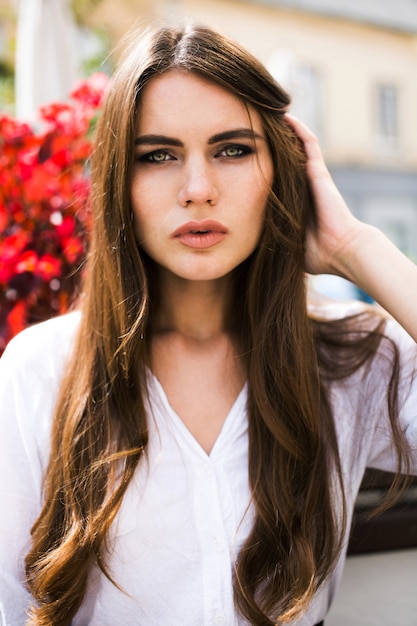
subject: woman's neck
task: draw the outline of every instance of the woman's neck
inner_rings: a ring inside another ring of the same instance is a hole
[[[212,281],[188,281],[161,270],[158,277],[159,290],[157,311],[152,324],[152,333],[175,332],[187,338],[202,341],[214,338],[226,331],[226,322],[230,296],[230,276]]]

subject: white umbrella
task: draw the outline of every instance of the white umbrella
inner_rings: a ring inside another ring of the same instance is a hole
[[[59,100],[66,100],[77,76],[76,30],[68,0],[20,0],[18,19],[16,54],[16,116],[21,119],[31,119],[40,105]]]

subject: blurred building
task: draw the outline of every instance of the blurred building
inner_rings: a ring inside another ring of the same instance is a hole
[[[236,38],[262,60],[293,97],[293,111],[309,124],[319,136],[331,171],[352,210],[361,218],[380,227],[408,254],[417,259],[417,0],[253,0],[117,0],[102,0],[91,19],[108,28],[115,44],[134,23],[140,25],[160,16],[187,16],[211,25]]]

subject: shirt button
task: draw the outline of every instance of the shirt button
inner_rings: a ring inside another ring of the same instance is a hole
[[[215,622],[216,626],[224,626],[226,623],[226,616],[223,614],[217,614],[215,617]]]
[[[207,463],[202,466],[202,470],[205,476],[211,476],[212,474],[212,470],[210,464]]]

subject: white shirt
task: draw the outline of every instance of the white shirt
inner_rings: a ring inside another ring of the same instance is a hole
[[[96,569],[92,570],[85,599],[73,622],[73,626],[113,626],[117,624],[155,626],[242,626],[246,623],[234,611],[232,586],[233,561],[250,529],[253,518],[248,483],[246,385],[235,402],[209,456],[205,453],[170,406],[163,390],[156,378],[149,372],[148,379],[150,402],[147,408],[150,435],[147,459],[141,462],[129,487],[110,533],[109,572],[126,593],[121,592]],[[4,626],[23,626],[30,597],[24,588],[23,558],[29,543],[29,530],[40,511],[42,474],[47,464],[52,411],[63,369],[79,320],[79,313],[73,313],[27,329],[11,342],[0,362],[0,614]],[[358,385],[358,374],[334,386],[331,395],[345,478],[349,518],[352,512],[364,469],[368,465],[385,469],[394,469],[383,402],[383,378],[378,370]],[[417,474],[417,380],[409,390],[407,381],[417,362],[416,344],[394,323],[389,323],[390,332],[401,345],[404,363],[401,424],[414,451],[414,469]],[[325,617],[341,575],[345,557],[343,553],[334,573],[313,600],[306,615],[295,623],[299,626],[312,626]]]

